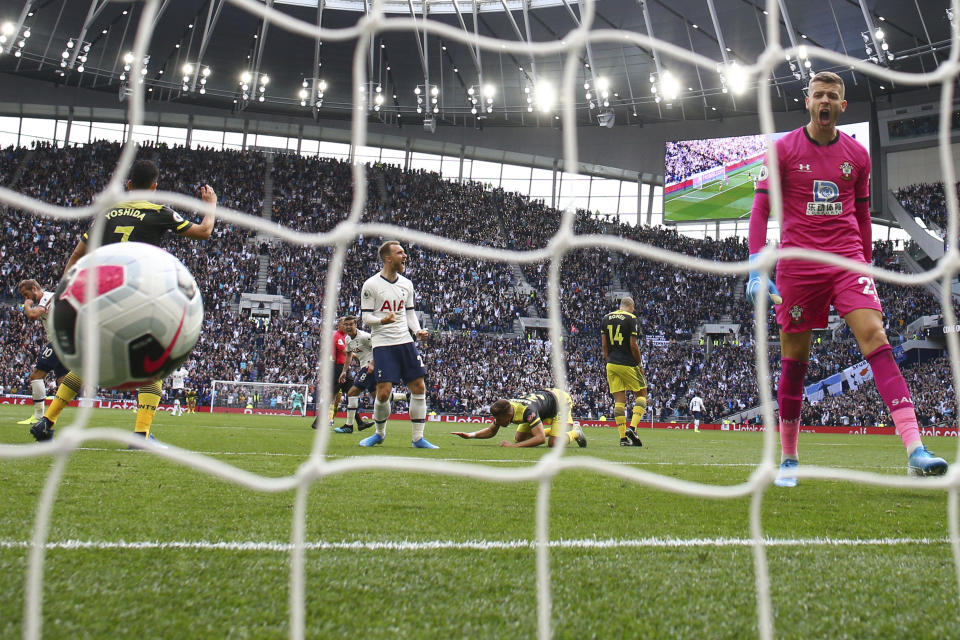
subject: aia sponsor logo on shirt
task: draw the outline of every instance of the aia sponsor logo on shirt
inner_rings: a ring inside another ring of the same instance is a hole
[[[380,312],[388,312],[392,311],[396,313],[399,313],[405,310],[405,305],[403,300],[384,300],[383,304],[381,305]]]
[[[790,309],[789,314],[795,323],[799,322],[803,316],[803,308],[799,305],[795,305]]]
[[[848,161],[844,161],[839,167],[842,173],[842,179],[849,181],[853,176],[854,166]]]

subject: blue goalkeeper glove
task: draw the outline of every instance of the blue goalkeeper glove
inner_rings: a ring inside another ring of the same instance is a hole
[[[782,298],[775,284],[772,280],[767,279],[766,275],[756,270],[751,270],[746,285],[746,297],[749,303],[753,305],[757,296],[763,287],[763,281],[766,280],[767,290],[770,296],[770,299],[773,304],[782,304]],[[749,255],[749,262],[754,264],[758,259],[759,253]]]

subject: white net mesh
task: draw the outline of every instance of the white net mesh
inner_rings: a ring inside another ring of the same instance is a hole
[[[760,505],[777,472],[773,405],[769,385],[759,384],[765,423],[763,453],[748,481],[734,486],[715,486],[685,481],[585,456],[565,459],[562,446],[550,451],[534,466],[518,469],[409,458],[363,457],[331,461],[325,457],[330,430],[318,429],[310,457],[293,476],[270,478],[251,473],[210,457],[177,448],[151,452],[170,461],[259,492],[296,491],[290,546],[290,637],[298,639],[305,636],[305,526],[308,488],[317,480],[331,474],[373,469],[440,474],[503,482],[535,481],[539,486],[536,510],[537,621],[539,638],[551,638],[550,496],[553,477],[564,470],[583,469],[668,492],[714,499],[750,496],[750,524],[756,584],[758,633],[761,638],[772,638],[774,629]],[[347,248],[359,235],[389,237],[430,249],[494,262],[549,263],[548,298],[552,370],[555,386],[567,388],[560,315],[560,263],[568,252],[583,249],[618,251],[705,272],[740,275],[749,271],[747,263],[725,263],[703,260],[616,237],[574,234],[574,210],[567,210],[547,248],[522,252],[477,246],[391,225],[364,223],[362,216],[367,195],[367,175],[362,165],[353,165],[354,199],[349,217],[328,233],[305,234],[227,208],[216,211],[226,221],[272,235],[293,245],[333,247],[325,284],[324,309],[335,309]],[[372,37],[379,32],[423,30],[435,36],[492,50],[535,56],[565,56],[560,98],[565,169],[578,167],[574,92],[580,52],[588,42],[631,43],[707,69],[715,69],[716,61],[640,33],[611,29],[594,29],[594,0],[584,2],[581,25],[566,34],[563,41],[528,43],[477,36],[435,21],[386,16],[379,0],[355,26],[342,29],[322,28],[274,10],[256,0],[228,0],[233,4],[285,31],[332,41],[356,40],[353,70],[354,87],[367,83],[365,58]],[[132,433],[88,426],[92,410],[82,407],[74,423],[60,430],[54,442],[26,446],[0,446],[0,458],[51,456],[55,459],[38,503],[30,551],[24,609],[24,638],[40,637],[44,562],[52,510],[70,453],[91,439],[136,444]],[[907,74],[815,47],[808,47],[809,56],[903,85],[939,84],[942,88],[939,139],[944,184],[956,183],[950,141],[954,83],[960,71],[957,25],[952,25],[950,57],[928,74]],[[204,203],[184,195],[165,191],[125,194],[121,186],[137,150],[132,142],[125,146],[108,185],[87,207],[59,208],[0,187],[0,200],[8,205],[62,219],[94,218],[101,225],[110,204],[130,195],[204,212]],[[941,302],[946,326],[957,324],[950,300],[950,284],[960,268],[957,242],[949,242],[949,250],[934,270],[907,276],[823,253],[767,248],[758,263],[769,272],[779,257],[801,257],[839,266],[894,284],[909,285],[937,282],[942,286]],[[942,478],[919,481],[866,472],[805,466],[797,474],[802,478],[834,479],[877,486],[948,491],[949,533],[957,575],[960,584],[960,539],[956,471]],[[766,1],[766,50],[744,71],[759,83],[758,98],[762,133],[769,136],[774,132],[770,93],[764,81],[786,54],[797,55],[798,50],[781,48],[779,2]],[[766,296],[760,296],[754,311],[757,380],[769,380]],[[132,77],[137,77],[161,0],[146,0],[137,28]],[[352,142],[356,147],[366,143],[366,105],[358,103],[352,121]],[[960,388],[960,344],[955,333],[947,334],[955,390]],[[948,238],[958,238],[957,193],[948,187],[946,193],[949,215]],[[143,121],[144,97],[136,90],[129,97],[129,123],[135,127]],[[321,362],[330,361],[333,313],[324,314]],[[320,414],[327,412],[331,401],[329,369],[321,366]],[[83,368],[88,395],[92,395],[97,349],[91,349]],[[781,212],[781,190],[776,169],[770,179],[772,211]],[[770,145],[771,160],[775,163],[776,146]],[[95,282],[90,278],[88,296]]]

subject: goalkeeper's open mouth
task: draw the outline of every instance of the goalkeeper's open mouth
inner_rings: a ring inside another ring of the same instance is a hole
[[[827,107],[822,107],[818,113],[818,122],[821,126],[825,127],[830,126],[832,118],[831,115],[831,110]]]

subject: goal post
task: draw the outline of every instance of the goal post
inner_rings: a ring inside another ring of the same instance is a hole
[[[716,180],[722,180],[725,174],[725,167],[723,163],[718,165],[697,173],[692,176],[692,187],[696,189]]]
[[[309,395],[309,385],[304,383],[243,382],[222,380],[213,380],[211,386],[210,413],[214,412],[216,408],[225,409],[236,409],[263,412],[274,412],[278,415],[295,415],[301,417],[306,416],[307,405],[314,400]],[[302,394],[300,405],[294,414],[294,393]]]

